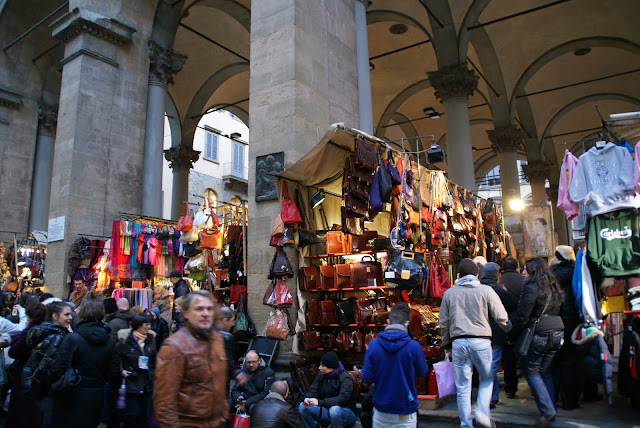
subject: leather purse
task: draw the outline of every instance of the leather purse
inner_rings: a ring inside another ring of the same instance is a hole
[[[276,310],[275,313],[272,313],[267,322],[265,331],[265,335],[270,338],[275,339],[281,340],[285,339],[289,336],[290,330],[287,320],[284,313],[280,310]]]
[[[336,337],[336,346],[338,351],[346,351],[350,349],[351,345],[351,341],[349,336],[348,333],[344,332],[345,331],[340,331]]]
[[[440,258],[435,252],[431,254],[428,279],[429,295],[432,298],[442,299],[446,290],[451,287],[451,282]],[[423,295],[427,295],[426,290],[423,290]]]
[[[283,183],[284,192],[284,196],[281,205],[281,214],[282,220],[286,226],[286,224],[293,224],[302,223],[302,219],[299,211],[293,200],[289,196],[287,183],[285,180]]]
[[[378,334],[377,332],[371,332],[367,334],[364,339],[364,346],[365,350],[367,349],[370,342],[376,338],[377,338]]]
[[[305,313],[306,317],[306,323],[309,327],[309,325],[321,325],[320,308],[320,302],[317,300],[308,300],[306,303],[306,309]]]
[[[373,319],[373,323],[377,325],[382,325],[386,324],[389,316],[389,311],[381,311],[383,312],[378,312],[374,313]]]
[[[349,264],[335,264],[334,267],[335,276],[334,277],[334,287],[338,289],[345,288],[352,288],[351,281],[351,268]]]
[[[348,212],[352,215],[356,217],[364,217],[368,216],[369,211],[368,202],[367,200],[363,200],[359,197],[351,193],[343,192],[343,201],[344,205]]]
[[[361,235],[354,235],[351,237],[352,245],[352,252],[358,252],[365,251],[371,249],[368,244],[373,240],[375,240],[378,236],[377,231],[365,230]]]
[[[222,237],[220,231],[217,229],[208,230],[206,229],[200,232],[200,247],[207,249],[222,249]]]
[[[352,298],[350,299],[340,300],[336,302],[336,315],[337,323],[344,326],[352,324],[355,324],[354,305],[354,299]]]
[[[320,302],[320,315],[321,325],[326,326],[333,324],[337,324],[337,319],[335,302],[332,300],[325,300]]]
[[[359,134],[354,141],[354,157],[355,165],[359,168],[363,169],[372,170],[376,168],[377,162],[377,153],[376,146],[372,144],[365,142],[363,137]]]
[[[374,323],[374,315],[380,312],[386,312],[386,299],[382,298],[378,299],[369,299],[357,300],[354,309],[354,315],[355,323],[361,326],[369,325]]]
[[[400,287],[415,287],[420,285],[422,280],[422,271],[424,264],[424,254],[417,252],[393,249],[388,251],[386,272],[385,277],[388,281],[396,284]]]
[[[183,232],[189,231],[193,226],[193,218],[190,213],[189,207],[188,206],[188,202],[185,202],[185,206],[183,209],[176,226],[176,230]]]
[[[276,247],[276,253],[274,254],[269,272],[268,279],[273,279],[277,277],[284,276],[293,277],[293,271],[288,259],[285,253],[281,247]]]
[[[323,290],[329,290],[335,288],[334,284],[335,280],[335,270],[333,265],[324,265],[319,267],[320,275],[320,288]]]
[[[364,343],[364,336],[361,332],[355,331],[351,333],[351,349],[355,352],[361,352],[363,351]]]
[[[351,181],[352,180],[358,181],[371,185],[373,178],[373,171],[365,169],[359,168],[356,164],[354,157],[354,155],[351,155],[346,158],[345,163],[345,174],[347,179]]]
[[[384,287],[384,283],[382,275],[382,267],[380,262],[374,261],[372,256],[365,256],[361,262],[350,264],[351,286],[355,289],[366,287]],[[372,260],[364,260],[365,257],[370,257]]]
[[[325,350],[332,350],[337,348],[336,336],[332,333],[323,333],[322,335],[321,333],[322,348]]]
[[[341,219],[342,231],[348,239],[352,240],[352,236],[356,236],[364,234],[364,225],[365,217],[356,217],[351,214],[346,208],[347,207],[341,206]],[[351,252],[351,244],[349,244],[349,248],[346,252]]]
[[[322,341],[319,332],[312,330],[307,330],[298,332],[298,339],[301,350],[308,351],[315,350],[322,347]]]
[[[319,270],[318,266],[306,266],[301,268],[300,267],[299,277],[299,281],[301,290],[306,291],[311,291],[315,290],[319,288]]]
[[[342,231],[328,231],[326,234],[326,247],[327,255],[332,255],[350,253],[351,249],[351,239],[349,235],[345,235]]]

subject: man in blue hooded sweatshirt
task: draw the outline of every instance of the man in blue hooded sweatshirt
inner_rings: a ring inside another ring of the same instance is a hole
[[[419,406],[415,378],[426,376],[428,371],[424,354],[419,343],[411,339],[407,332],[407,328],[410,318],[410,309],[404,302],[392,306],[388,320],[389,325],[370,343],[365,355],[364,365],[361,374],[362,381],[368,384],[375,383],[374,402],[373,428],[390,427],[415,427],[417,423],[417,410]]]

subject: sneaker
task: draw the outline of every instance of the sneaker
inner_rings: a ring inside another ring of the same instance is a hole
[[[499,403],[498,399],[490,402],[490,409],[495,409]]]
[[[509,399],[515,399],[517,398],[516,393],[507,393],[506,396]]]

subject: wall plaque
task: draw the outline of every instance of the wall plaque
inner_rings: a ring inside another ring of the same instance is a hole
[[[284,171],[284,152],[280,152],[256,157],[256,173],[255,198],[256,202],[272,200],[277,200],[279,199],[274,175]]]

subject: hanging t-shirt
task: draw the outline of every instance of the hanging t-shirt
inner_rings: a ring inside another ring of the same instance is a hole
[[[592,148],[580,157],[572,178],[569,190],[571,199],[574,203],[585,204],[586,214],[592,216],[626,208],[638,208],[635,196],[634,171],[633,162],[631,156],[627,150],[608,142],[603,149]]]
[[[591,259],[601,270],[604,277],[622,276],[640,274],[640,210],[621,210],[616,212],[601,214],[590,219],[588,230],[588,254]]]
[[[640,193],[640,142],[638,142],[635,147],[635,152],[634,173],[634,178],[635,188],[638,193]]]
[[[579,206],[571,200],[569,193],[569,188],[574,172],[575,168],[578,163],[578,159],[570,151],[565,149],[565,153],[560,173],[557,207],[558,207],[564,211],[569,221],[576,217],[579,213]]]

